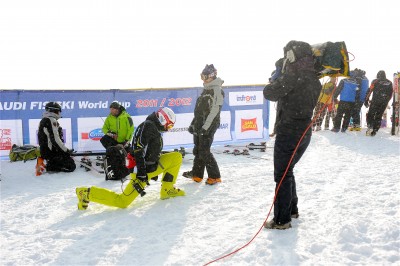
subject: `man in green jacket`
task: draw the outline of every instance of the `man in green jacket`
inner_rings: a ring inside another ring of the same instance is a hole
[[[110,113],[106,119],[103,126],[102,130],[105,135],[99,140],[105,148],[119,144],[123,145],[126,150],[129,146],[133,135],[134,130],[134,126],[133,121],[130,115],[126,111],[124,107],[120,105],[117,101],[113,101],[110,106]]]

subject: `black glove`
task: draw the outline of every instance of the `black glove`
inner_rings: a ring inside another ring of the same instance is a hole
[[[116,140],[117,138],[117,134],[115,132],[109,131],[107,132],[109,133],[105,134],[112,138]]]
[[[67,149],[66,153],[69,155],[72,155],[74,153],[74,149]]]
[[[188,129],[188,131],[190,134],[194,134],[194,126],[192,125],[190,125]]]

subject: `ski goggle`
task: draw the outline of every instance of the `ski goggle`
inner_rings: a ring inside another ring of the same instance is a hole
[[[208,79],[208,75],[205,75],[201,73],[200,76],[201,74],[201,79],[204,81]]]
[[[201,79],[204,81],[210,78],[215,76],[215,75],[214,71],[213,73],[207,74],[208,75],[201,73],[200,76],[201,74]]]

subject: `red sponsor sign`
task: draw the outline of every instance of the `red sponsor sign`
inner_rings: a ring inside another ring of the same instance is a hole
[[[0,129],[0,150],[10,150],[12,146],[11,133],[11,129]]]

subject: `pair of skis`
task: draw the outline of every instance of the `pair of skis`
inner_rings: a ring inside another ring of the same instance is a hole
[[[228,154],[232,154],[236,156],[239,155],[250,155],[249,150],[245,149],[244,148],[241,152],[239,149],[235,149],[232,151],[228,150],[224,150],[224,152],[222,153]]]
[[[400,77],[400,72],[396,72],[398,73],[394,73],[393,81],[393,96],[392,115],[392,122],[391,135],[398,135],[400,127],[399,129],[400,124],[399,122],[400,110],[399,93],[400,81],[399,83]]]
[[[84,168],[85,171],[92,171],[96,173],[104,175],[103,174],[105,173],[104,166],[104,162],[101,156],[97,156],[93,161],[93,159],[86,156],[83,157],[79,159],[78,159],[74,157],[73,158],[76,163],[80,165],[81,168]]]
[[[268,147],[267,148],[266,142],[261,142],[259,143],[251,143],[247,145],[239,145],[231,144],[225,145],[225,147],[229,147],[238,148],[243,147],[249,150],[259,150],[261,152],[265,152]]]

